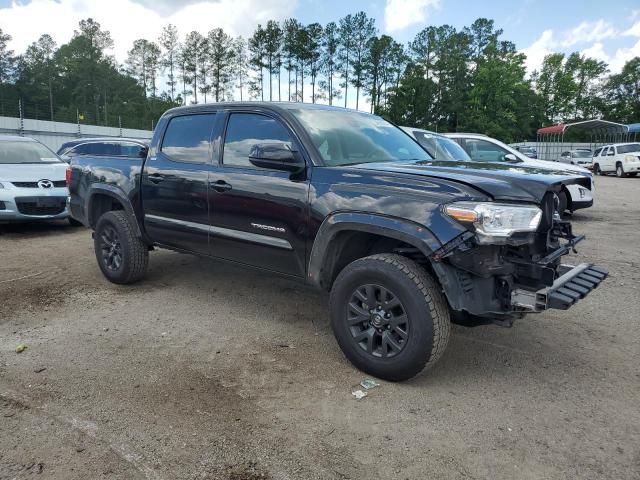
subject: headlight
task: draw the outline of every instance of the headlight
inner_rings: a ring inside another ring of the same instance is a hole
[[[631,155],[626,155],[625,158],[625,162],[628,163],[632,163],[638,161],[638,160],[640,157],[638,157]]]
[[[447,215],[462,223],[472,225],[475,229],[480,243],[494,243],[501,240],[505,240],[513,234],[519,232],[536,232],[541,220],[542,212],[537,206],[519,206],[486,202],[458,202],[445,206],[444,210]]]

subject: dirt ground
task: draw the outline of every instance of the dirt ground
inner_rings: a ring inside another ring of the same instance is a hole
[[[63,479],[429,479],[640,479],[640,226],[640,179],[597,178],[597,205],[574,216],[575,230],[588,235],[575,261],[594,261],[612,270],[608,281],[568,312],[552,311],[517,322],[512,329],[490,326],[469,329],[455,325],[448,349],[436,367],[403,384],[384,383],[359,402],[351,394],[351,387],[367,377],[345,361],[327,324],[326,298],[299,284],[221,263],[164,251],[152,253],[148,278],[135,286],[120,287],[107,283],[95,265],[90,231],[61,224],[0,226],[0,479],[44,478]],[[14,351],[19,343],[28,346],[21,354]]]

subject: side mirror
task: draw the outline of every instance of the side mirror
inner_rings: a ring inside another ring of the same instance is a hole
[[[607,153],[607,156],[615,156],[615,153],[612,151],[611,151]]]
[[[250,163],[256,167],[261,168],[284,171],[295,173],[302,171],[305,166],[304,160],[286,143],[265,143],[253,145],[250,151],[249,158]]]
[[[504,155],[504,160],[508,162],[515,163],[520,163],[523,161],[519,159],[515,155],[511,153],[508,153]]]

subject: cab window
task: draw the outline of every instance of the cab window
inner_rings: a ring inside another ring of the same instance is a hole
[[[226,131],[223,155],[223,164],[229,166],[256,168],[249,162],[249,154],[253,146],[260,143],[284,143],[292,146],[292,139],[286,128],[277,120],[268,116],[250,113],[232,113],[229,119]]]
[[[160,151],[172,160],[180,162],[195,163],[208,163],[210,156],[210,142],[215,119],[215,114],[204,114],[177,116],[171,119],[166,129]]]

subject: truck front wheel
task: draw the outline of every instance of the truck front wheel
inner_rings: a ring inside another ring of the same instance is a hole
[[[392,381],[402,381],[410,378],[437,361],[444,351],[450,337],[450,323],[448,307],[440,287],[423,268],[408,258],[394,254],[379,254],[357,260],[348,265],[341,271],[333,285],[330,297],[330,305],[332,328],[342,350],[349,360],[360,370],[380,378]]]
[[[135,282],[143,278],[147,270],[149,253],[148,248],[135,233],[134,227],[124,211],[110,211],[103,214],[97,222],[94,237],[94,246],[96,258],[101,271],[109,281],[118,284],[127,284]]]

